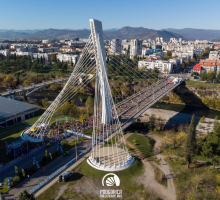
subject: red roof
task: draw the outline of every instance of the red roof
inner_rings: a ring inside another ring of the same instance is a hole
[[[201,72],[202,68],[199,64],[196,64],[193,68],[193,70],[200,70]]]

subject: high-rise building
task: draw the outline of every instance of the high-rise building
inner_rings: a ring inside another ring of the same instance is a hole
[[[120,39],[113,39],[111,42],[111,52],[114,53],[121,53],[122,49],[122,43]]]
[[[133,39],[132,41],[131,39],[130,46],[130,56],[132,57],[136,55],[141,55],[142,53],[142,40],[137,39]]]

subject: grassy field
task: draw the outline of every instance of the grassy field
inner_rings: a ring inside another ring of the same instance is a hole
[[[56,183],[43,193],[35,199],[38,200],[53,200],[58,196],[60,189],[64,193],[58,198],[64,200],[68,199],[70,200],[74,199],[79,200],[101,199],[94,195],[92,190],[95,190],[99,192],[100,189],[121,189],[123,193],[123,199],[133,200],[134,199],[149,199],[150,193],[145,189],[143,185],[140,185],[134,182],[134,178],[141,175],[143,167],[141,160],[136,159],[133,165],[127,169],[119,172],[112,172],[119,176],[120,180],[120,187],[113,186],[110,188],[102,187],[101,183],[103,176],[110,172],[108,172],[97,170],[88,165],[86,161],[83,161],[81,165],[72,170],[74,172],[73,179],[68,182]],[[157,199],[157,197],[151,194],[152,199]],[[91,191],[87,187],[89,186],[91,187]],[[90,192],[88,194],[88,189]]]
[[[8,145],[9,144],[19,139],[20,134],[25,130],[25,127],[30,126],[35,123],[38,118],[43,114],[44,110],[42,109],[36,112],[35,113],[35,117],[25,121],[11,126],[6,128],[0,128],[0,151],[2,152],[0,155],[0,162],[4,162],[5,163],[9,162],[14,159],[10,159],[6,154],[6,148],[5,144],[6,140]],[[50,123],[52,123],[56,121],[56,119],[66,117],[66,116],[58,114],[54,114],[54,115],[51,120]],[[69,116],[67,116],[69,120],[74,120],[77,119]]]
[[[185,82],[187,87],[201,87],[205,88],[214,89],[220,88],[220,84],[216,84],[203,82],[199,81],[186,80]]]
[[[127,140],[137,147],[142,153],[145,157],[149,157],[152,154],[153,148],[155,141],[150,138],[149,138],[146,136],[137,134],[133,134],[127,138]]]

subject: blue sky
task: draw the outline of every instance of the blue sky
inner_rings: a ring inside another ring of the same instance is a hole
[[[215,29],[220,29],[219,16],[220,0],[182,0],[184,1],[176,0],[101,0],[31,0],[0,0],[0,5],[1,9],[0,14],[0,29],[45,29],[49,28],[70,29],[78,29],[89,28],[89,19],[94,18],[103,22],[103,29],[116,28],[120,28],[124,26],[143,27],[155,29],[172,28],[192,28]]]

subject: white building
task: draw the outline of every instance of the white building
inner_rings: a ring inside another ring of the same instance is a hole
[[[143,56],[147,55],[152,54],[152,49],[147,48],[143,48],[145,49],[142,49],[142,56]]]
[[[218,51],[210,51],[209,58],[211,60],[220,60],[220,52]]]
[[[49,42],[49,40],[42,40],[42,43],[48,44]]]
[[[148,70],[146,69],[150,70],[154,70],[152,69],[156,68],[160,71],[159,72],[168,74],[172,72],[173,70],[173,63],[169,62],[170,61],[155,60],[153,61],[139,61],[138,63],[138,67],[139,69]]]
[[[10,55],[10,50],[8,49],[3,49],[5,50],[0,50],[0,54],[4,54],[2,55],[6,56]]]
[[[138,39],[133,39],[132,41],[131,39],[130,46],[130,57],[133,58],[133,56],[137,55],[141,55],[142,53],[142,41]]]
[[[32,59],[33,57],[33,53],[31,52],[24,52],[18,51],[20,52],[11,52],[11,54],[16,54],[16,56],[31,56]]]
[[[79,58],[79,55],[75,55],[63,54],[59,54],[56,56],[57,60],[61,61],[60,62],[64,61],[62,62],[67,62],[71,63],[71,60],[75,65]]]
[[[43,53],[33,53],[33,58],[36,59],[44,58],[46,61],[50,61],[50,58],[51,54]]]
[[[112,40],[111,41],[111,53],[121,53],[122,49],[122,43],[120,39],[114,39]]]

